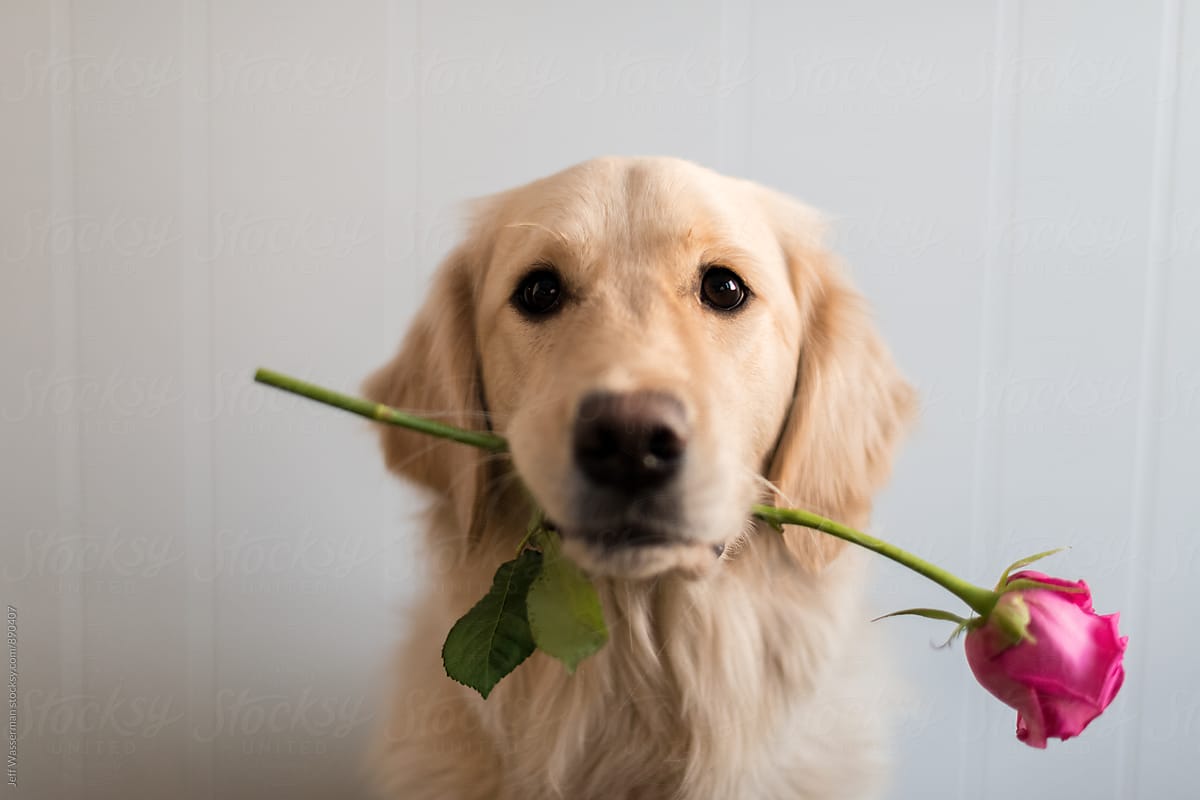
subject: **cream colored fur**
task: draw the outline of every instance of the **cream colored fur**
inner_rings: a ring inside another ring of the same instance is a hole
[[[388,465],[433,492],[426,543],[432,575],[395,668],[395,691],[370,764],[382,798],[428,799],[857,798],[874,796],[886,772],[887,672],[875,650],[860,600],[864,559],[811,532],[790,529],[784,536],[753,524],[747,508],[761,500],[804,506],[857,526],[868,524],[871,495],[887,477],[893,450],[915,403],[852,288],[821,242],[821,222],[810,209],[771,191],[672,159],[599,159],[484,201],[464,243],[447,260],[399,355],[367,382],[372,398],[478,429],[489,422],[510,440],[512,458],[484,458],[469,448],[389,428],[382,439]],[[613,554],[571,544],[570,423],[580,396],[595,388],[667,390],[683,399],[693,423],[681,521],[696,545]],[[569,676],[559,664],[537,652],[484,699],[444,676],[438,650],[451,624],[485,592],[497,564],[512,557],[529,514],[521,484],[561,524],[570,553],[596,577],[611,633],[610,643]],[[515,316],[507,301],[522,273],[535,263],[554,263],[575,291],[555,321],[531,325]],[[715,314],[695,301],[692,278],[706,262],[729,266],[746,277],[754,296],[737,318]],[[703,557],[715,542],[727,545],[723,558]]]

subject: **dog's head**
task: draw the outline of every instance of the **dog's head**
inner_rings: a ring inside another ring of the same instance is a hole
[[[857,525],[865,522],[872,494],[889,472],[892,451],[914,402],[873,328],[860,300],[820,242],[821,222],[813,211],[775,192],[672,159],[599,159],[481,202],[471,232],[441,267],[436,284],[397,357],[368,380],[367,393],[374,399],[478,429],[490,423],[508,439],[516,474],[561,533],[569,555],[592,572],[633,578],[677,568],[701,572],[750,527],[750,505],[771,496]],[[467,531],[489,488],[480,454],[460,444],[434,443],[400,429],[384,431],[385,455],[391,468],[444,495],[460,512],[459,525]],[[816,568],[836,552],[836,543],[802,530],[787,531],[788,548],[805,564]]]

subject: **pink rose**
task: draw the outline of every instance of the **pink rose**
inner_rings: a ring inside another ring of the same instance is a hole
[[[1017,710],[1017,738],[1031,746],[1045,749],[1047,737],[1054,736],[1064,740],[1077,735],[1111,703],[1123,683],[1124,673],[1122,664],[1127,638],[1118,635],[1118,614],[1101,616],[1094,613],[1089,589],[1084,581],[1071,582],[1029,570],[1009,576],[1008,582],[1029,580],[1080,590],[1018,589],[1004,593],[985,623],[967,633],[965,648],[968,662],[979,683],[1000,700]],[[1011,631],[1026,629],[1026,638],[1015,638]]]

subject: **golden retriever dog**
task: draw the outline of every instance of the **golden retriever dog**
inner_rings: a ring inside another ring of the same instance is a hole
[[[798,528],[779,533],[750,515],[755,501],[803,507],[855,526],[867,526],[873,493],[883,484],[915,400],[869,320],[863,302],[822,242],[822,221],[814,211],[774,191],[672,158],[602,158],[480,201],[465,239],[446,259],[397,356],[368,379],[365,391],[374,400],[507,437],[511,452],[497,456],[394,428],[383,430],[383,451],[389,468],[432,492],[426,542],[432,577],[416,609],[394,675],[396,687],[370,764],[382,797],[409,800],[857,798],[876,795],[886,770],[886,671],[872,646],[862,601],[864,559],[829,537]],[[610,642],[570,675],[558,661],[536,652],[485,699],[445,677],[440,646],[452,624],[485,594],[497,565],[513,557],[530,518],[530,496],[560,532],[566,553],[595,580],[610,630]]]

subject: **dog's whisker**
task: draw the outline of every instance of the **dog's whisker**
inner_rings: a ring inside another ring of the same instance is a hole
[[[556,238],[559,242],[565,246],[570,246],[571,242],[563,233],[554,230],[541,223],[533,222],[517,222],[504,225],[503,228],[508,229],[529,229],[540,230]]]
[[[750,479],[755,484],[765,491],[766,497],[773,500],[781,501],[785,505],[792,505],[791,500],[783,490],[782,488],[755,470],[744,466],[742,470]]]
[[[393,470],[400,472],[413,465],[437,448],[439,443],[435,440],[407,452],[401,460],[394,462],[390,465]]]

